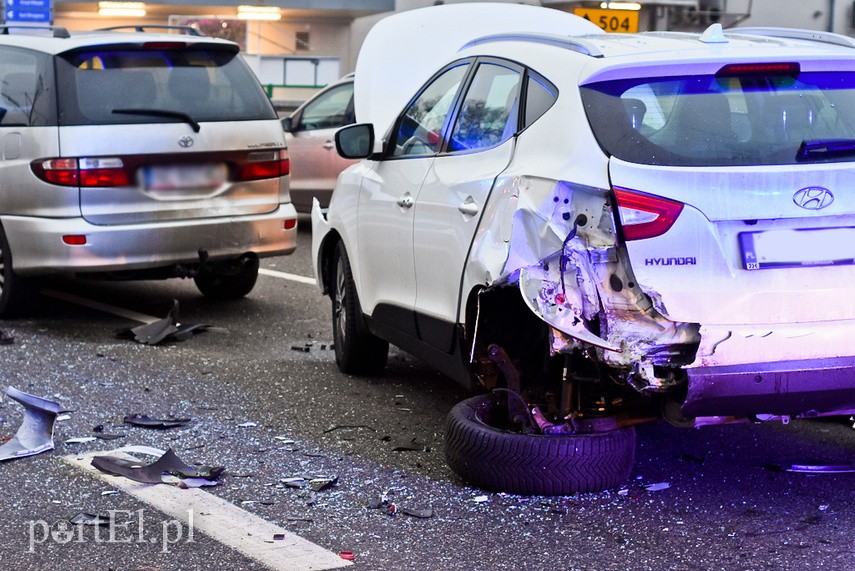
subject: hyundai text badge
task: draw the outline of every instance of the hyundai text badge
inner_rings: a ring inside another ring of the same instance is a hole
[[[793,199],[794,203],[801,208],[809,210],[820,210],[832,204],[834,200],[834,197],[830,190],[823,187],[816,186],[803,188],[799,190],[794,194]]]

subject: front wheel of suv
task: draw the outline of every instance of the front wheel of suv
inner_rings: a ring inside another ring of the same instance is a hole
[[[259,268],[259,261],[257,257],[249,256],[239,260],[233,264],[214,269],[206,269],[199,272],[194,278],[194,282],[203,295],[209,298],[222,301],[239,299],[249,294],[254,287],[257,280]]]
[[[332,318],[336,363],[341,371],[348,374],[369,374],[381,371],[385,366],[388,355],[389,343],[371,334],[365,327],[348,257],[343,243],[339,241],[334,251],[331,295],[332,303]]]

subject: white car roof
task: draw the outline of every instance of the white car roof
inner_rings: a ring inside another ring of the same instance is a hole
[[[354,99],[357,121],[373,124],[379,137],[388,131],[398,114],[432,74],[453,60],[476,55],[493,55],[521,62],[552,79],[558,74],[579,84],[627,77],[672,75],[681,62],[691,66],[692,73],[712,74],[728,63],[799,61],[805,70],[855,69],[855,39],[833,33],[781,28],[736,28],[724,31],[717,23],[703,33],[649,32],[634,34],[607,34],[587,20],[555,9],[515,4],[471,3],[435,6],[396,14],[378,22],[367,36],[357,61]]]
[[[524,32],[553,34],[588,35],[605,34],[596,25],[586,20],[561,11],[527,5],[481,2],[436,6],[399,13],[388,17],[376,23],[367,36],[360,51],[356,66],[354,103],[357,122],[373,123],[377,135],[385,133],[391,126],[398,114],[426,80],[446,63],[453,60],[460,49],[472,39],[493,34],[503,34]]]

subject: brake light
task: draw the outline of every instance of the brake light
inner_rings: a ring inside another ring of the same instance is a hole
[[[42,174],[41,178],[51,183],[63,186],[78,186],[79,175],[77,159],[52,159],[41,162],[40,165],[33,164],[33,169],[38,176],[40,170]],[[41,169],[37,170],[38,166]]]
[[[762,63],[740,64],[728,64],[719,69],[715,76],[721,77],[781,75],[795,77],[799,75],[800,71],[800,64],[795,61],[790,63]]]
[[[288,157],[286,148],[275,151],[254,152],[247,155],[247,162],[241,165],[238,170],[238,180],[243,181],[247,181],[278,177],[290,174],[290,161]]]
[[[57,158],[32,162],[31,169],[41,179],[53,184],[64,186],[99,187],[129,186],[130,182],[130,175],[121,158]]]
[[[682,203],[659,197],[619,188],[614,188],[620,218],[624,237],[627,241],[644,239],[659,236],[667,232],[673,225],[679,216],[684,206]]]

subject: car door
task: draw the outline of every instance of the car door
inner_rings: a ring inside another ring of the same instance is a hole
[[[320,93],[291,118],[291,130],[288,134],[287,140],[289,155],[291,162],[291,186],[292,200],[299,211],[308,211],[313,196],[317,196],[324,207],[327,205],[339,173],[355,161],[345,159],[339,156],[335,149],[334,134],[341,127],[354,122],[353,105],[353,82],[351,81],[333,87]]]
[[[451,352],[460,291],[460,281],[469,250],[495,179],[509,165],[514,149],[513,135],[517,131],[520,87],[524,70],[508,62],[486,59],[479,62],[455,118],[444,151],[434,160],[416,199],[413,232],[415,275],[417,285],[415,304],[419,334],[423,341],[445,352]]]
[[[396,122],[386,145],[385,155],[363,179],[358,206],[359,224],[357,236],[358,252],[370,252],[370,255],[358,255],[359,292],[363,311],[379,323],[413,337],[417,337],[413,315],[416,287],[413,257],[413,217],[415,200],[442,142],[442,137],[470,63],[460,62],[452,65],[437,74],[408,106]]]

